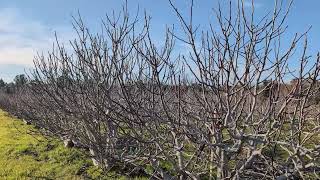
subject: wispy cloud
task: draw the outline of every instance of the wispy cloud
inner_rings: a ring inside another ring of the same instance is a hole
[[[252,0],[243,0],[243,6],[246,8],[252,8]],[[264,5],[261,1],[255,0],[253,2],[255,8],[262,8]],[[242,0],[234,0],[237,2],[240,1],[238,2],[242,3]]]
[[[60,36],[65,37],[70,37],[72,33],[72,29],[70,30],[64,27],[60,27],[50,28],[43,24],[39,21],[25,18],[17,9],[11,8],[6,8],[4,9],[0,9],[0,64],[9,64],[30,65],[32,64],[33,58],[36,52],[47,51],[51,46],[54,39],[54,31],[57,31]]]
[[[17,72],[17,69],[22,70],[24,66],[27,68],[32,67],[34,57],[37,52],[46,52],[52,47],[52,43],[54,39],[54,30],[56,30],[60,36],[65,37],[70,37],[72,33],[72,29],[68,31],[68,28],[62,27],[49,28],[45,25],[39,21],[33,19],[29,19],[25,17],[20,13],[18,9],[12,8],[5,8],[0,10],[0,67],[7,67],[7,69],[1,68],[0,74],[0,78],[4,76],[8,79],[12,73],[10,71]],[[11,68],[9,67],[19,67],[19,68]]]

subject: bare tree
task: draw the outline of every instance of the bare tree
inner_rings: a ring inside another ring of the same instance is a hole
[[[219,5],[213,12],[218,23],[209,25],[202,29],[193,22],[194,8],[191,0],[188,18],[176,6],[173,1],[169,0],[169,4],[177,17],[183,34],[175,32],[175,28],[167,27],[163,44],[156,43],[153,39],[150,30],[150,17],[145,14],[142,25],[138,20],[139,13],[131,20],[126,3],[119,15],[112,14],[103,21],[103,34],[92,34],[80,18],[74,18],[74,28],[78,35],[76,39],[70,42],[73,52],[69,51],[57,40],[51,53],[46,56],[40,54],[35,59],[35,69],[30,75],[28,83],[18,92],[19,98],[8,97],[11,101],[12,112],[18,112],[23,117],[54,135],[71,140],[76,144],[89,149],[96,164],[107,170],[123,167],[129,175],[139,173],[154,179],[250,179],[263,178],[267,179],[286,178],[319,178],[319,137],[320,127],[317,101],[312,100],[319,90],[319,64],[320,56],[312,57],[307,54],[307,32],[295,35],[287,47],[283,46],[281,42],[287,28],[285,24],[292,2],[286,5],[281,1],[276,0],[274,10],[259,19],[255,14],[254,1],[250,13],[244,6],[244,1],[228,1],[226,8]],[[176,49],[176,42],[186,44],[188,54]],[[299,43],[304,44],[300,58],[293,54],[298,51]],[[296,69],[289,64],[296,64],[300,67]]]
[[[307,34],[296,35],[286,51],[281,45],[282,36],[286,29],[285,22],[292,3],[291,1],[285,10],[281,1],[276,1],[273,13],[257,20],[255,16],[255,8],[252,0],[252,13],[246,13],[243,1],[238,1],[234,7],[231,1],[227,15],[223,14],[220,6],[215,12],[219,25],[220,31],[216,33],[214,25],[210,24],[210,30],[201,32],[193,23],[193,2],[191,3],[189,21],[184,16],[170,0],[171,5],[178,17],[186,37],[174,36],[178,39],[189,46],[191,51],[189,55],[185,60],[196,81],[202,88],[201,93],[195,93],[196,103],[201,108],[202,116],[197,117],[203,124],[200,132],[207,146],[206,150],[210,156],[209,166],[210,176],[216,174],[219,179],[231,178],[258,177],[276,178],[281,175],[305,177],[305,173],[312,172],[316,173],[319,166],[318,161],[318,151],[312,141],[308,141],[306,136],[318,136],[318,113],[311,113],[310,108],[317,108],[307,99],[318,90],[317,82],[319,74],[319,54],[314,61],[310,61],[310,56],[306,55],[307,39],[300,59],[296,60],[291,59],[297,44]],[[287,156],[276,159],[266,151],[283,152]],[[300,68],[297,72],[292,71],[291,62],[300,64]],[[297,83],[290,86],[285,83],[291,78],[298,78]],[[262,99],[261,95],[267,88],[269,93],[267,101]],[[268,85],[261,89],[259,87],[262,83],[272,79]],[[307,126],[311,126],[312,132],[307,128]],[[197,39],[201,35],[201,40]]]

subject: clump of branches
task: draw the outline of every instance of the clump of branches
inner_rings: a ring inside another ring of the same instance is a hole
[[[295,35],[287,47],[282,46],[281,40],[286,31],[286,21],[292,2],[286,6],[280,1],[276,1],[273,11],[260,19],[255,16],[255,10],[253,0],[251,12],[244,8],[244,1],[230,1],[227,5],[227,13],[222,13],[225,9],[219,6],[214,12],[218,24],[210,24],[202,30],[193,22],[193,0],[191,4],[188,18],[176,7],[173,1],[169,0],[169,4],[175,12],[183,33],[176,33],[172,27],[165,30],[164,43],[160,45],[153,40],[150,31],[150,17],[145,14],[142,26],[138,20],[138,15],[131,20],[125,4],[119,16],[110,15],[103,22],[103,34],[91,33],[80,18],[74,18],[74,28],[77,33],[77,38],[70,42],[73,52],[69,51],[57,40],[51,54],[37,56],[34,61],[35,69],[30,75],[30,80],[15,99],[16,111],[34,124],[64,139],[69,139],[89,149],[97,165],[107,170],[117,167],[125,167],[127,174],[142,173],[156,179],[191,179],[214,178],[223,179],[262,178],[270,179],[281,178],[319,178],[319,134],[320,130],[318,106],[317,102],[312,100],[319,90],[319,64],[320,56],[312,57],[307,54],[308,41],[305,33]],[[184,53],[176,48],[175,42],[184,43],[189,53]],[[301,50],[301,56],[294,55],[300,42],[304,45]],[[297,69],[289,64],[296,64]]]

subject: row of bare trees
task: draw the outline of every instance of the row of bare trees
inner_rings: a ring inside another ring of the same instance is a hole
[[[243,1],[229,1],[226,9],[219,6],[214,12],[217,24],[208,24],[207,30],[202,30],[193,21],[193,1],[191,1],[189,16],[185,18],[172,0],[169,4],[177,16],[182,34],[177,32],[174,28],[167,28],[163,44],[154,41],[150,33],[150,17],[145,14],[143,24],[137,18],[131,19],[125,4],[119,16],[109,15],[103,23],[103,33],[99,34],[91,33],[80,18],[75,19],[73,24],[78,36],[71,42],[72,52],[57,40],[51,53],[47,55],[38,55],[35,59],[35,69],[29,76],[28,84],[19,88],[13,95],[1,93],[1,105],[7,104],[8,109],[19,116],[26,119],[36,126],[64,139],[70,139],[75,143],[90,149],[96,164],[107,170],[125,165],[128,174],[139,172],[156,179],[242,179],[247,178],[251,179],[319,178],[320,166],[320,127],[318,102],[312,100],[317,96],[319,89],[319,64],[320,56],[313,57],[308,55],[306,33],[296,34],[286,48],[281,41],[287,28],[285,24],[292,2],[286,5],[277,0],[273,11],[261,18],[255,16],[254,2],[249,13],[246,8]],[[185,44],[185,50],[177,49],[176,42]],[[301,49],[297,49],[299,43],[304,45]],[[301,52],[301,56],[296,56],[297,52]],[[292,79],[296,79],[291,83],[287,82]]]

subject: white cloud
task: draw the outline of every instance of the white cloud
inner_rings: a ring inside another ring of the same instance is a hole
[[[39,21],[27,18],[22,15],[17,9],[11,8],[7,8],[3,9],[0,9],[0,65],[12,64],[17,65],[22,65],[28,67],[32,66],[33,62],[33,59],[37,52],[47,52],[52,47],[52,43],[54,40],[54,33],[53,29],[57,31],[61,38],[66,37],[70,38],[72,33],[72,28],[69,28],[70,30],[64,27],[60,27],[50,28],[43,24]]]

